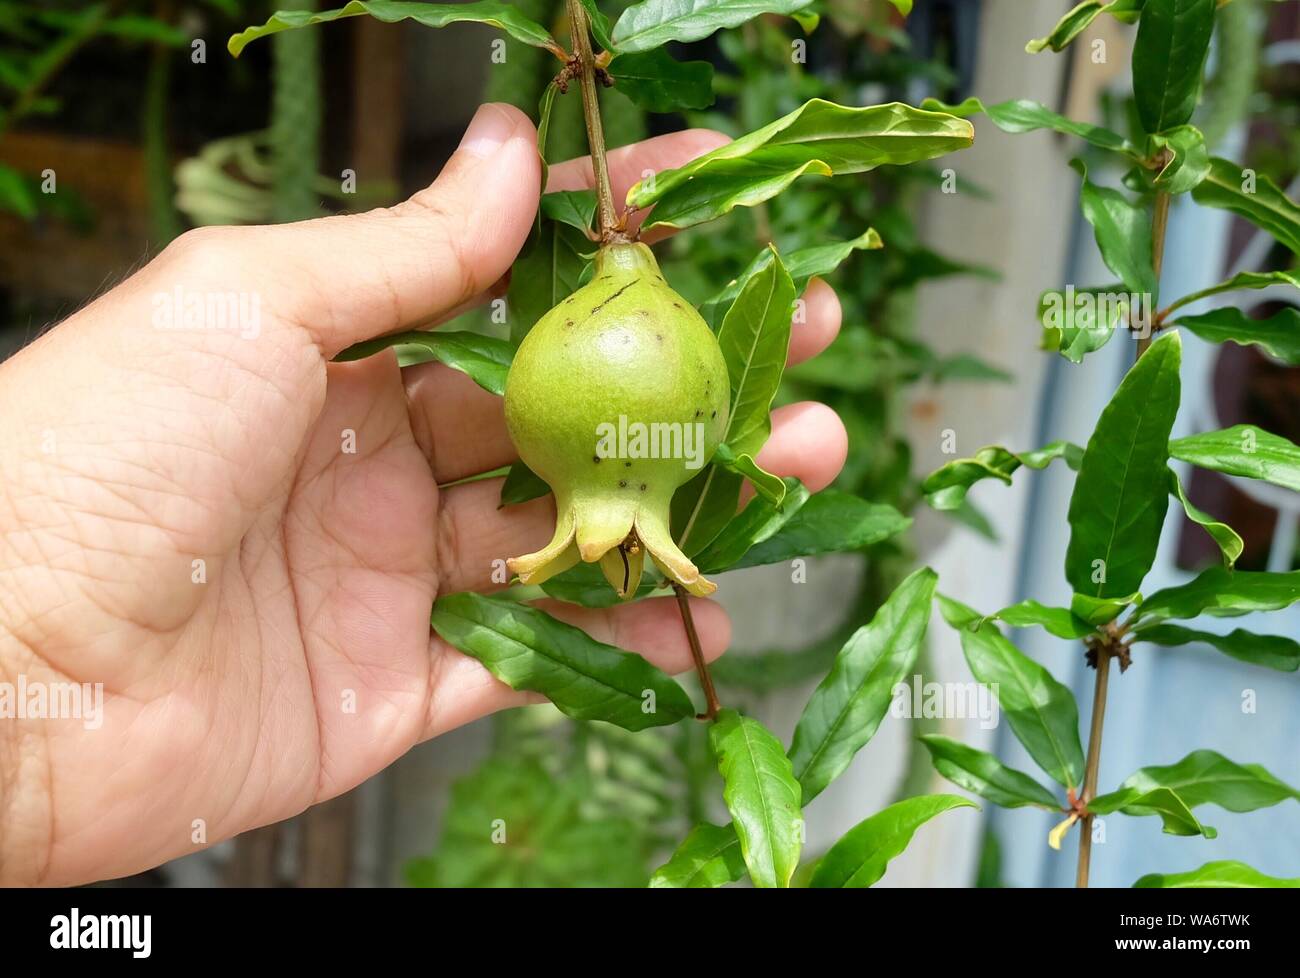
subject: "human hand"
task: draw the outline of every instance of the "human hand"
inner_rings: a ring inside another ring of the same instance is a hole
[[[148,266],[0,366],[0,683],[103,683],[102,726],[75,719],[0,719],[0,883],[56,885],[126,875],[300,811],[358,785],[420,741],[499,709],[531,702],[429,632],[429,611],[439,593],[492,589],[492,561],[544,545],[555,520],[551,498],[498,510],[499,479],[440,489],[445,484],[513,461],[500,400],[438,363],[400,370],[391,351],[356,363],[329,362],[353,342],[443,320],[490,295],[524,242],[537,207],[540,176],[533,126],[518,110],[496,104],[482,109],[436,183],[395,208],[276,227],[203,229],[184,235]],[[550,613],[676,673],[692,667],[673,599],[663,597],[604,611],[547,602]],[[799,403],[776,411],[761,465],[818,489],[833,479],[845,459],[846,433],[828,407]],[[610,154],[615,194],[622,195],[643,170],[677,166],[723,141],[698,129],[655,139]],[[230,293],[258,303],[257,329],[157,329],[151,324],[160,305]],[[806,321],[793,334],[791,361],[819,353],[838,331],[840,310],[833,291],[816,280],[806,292]],[[716,658],[730,640],[726,614],[711,600],[691,602],[705,654]],[[589,160],[552,167],[548,190],[590,186]]]

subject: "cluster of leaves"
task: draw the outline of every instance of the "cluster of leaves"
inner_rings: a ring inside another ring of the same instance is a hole
[[[700,305],[717,332],[732,382],[730,419],[723,449],[673,502],[673,525],[678,542],[706,574],[873,545],[901,532],[911,522],[894,507],[833,489],[811,494],[795,480],[777,480],[753,462],[770,432],[769,410],[781,384],[796,297],[812,276],[828,274],[850,254],[882,245],[875,231],[861,229],[848,242],[781,253],[763,246],[732,280]],[[926,568],[907,576],[869,622],[849,636],[804,711],[788,750],[754,718],[725,709],[708,731],[731,824],[699,823],[651,882],[653,886],[721,885],[747,875],[756,886],[789,886],[798,865],[803,835],[803,808],[848,766],[887,712],[894,684],[914,670],[930,614],[936,576]],[[971,144],[972,127],[951,114],[897,104],[853,107],[815,98],[713,152],[632,187],[626,199],[632,209],[654,208],[642,227],[688,228],[771,200],[804,175],[836,176],[931,159]],[[636,731],[693,721],[697,712],[686,689],[639,657],[601,643],[509,594],[495,598],[469,593],[445,596],[433,607],[432,628],[511,687],[543,693],[565,716]],[[406,362],[432,358],[465,372],[484,388],[500,395],[515,346],[540,315],[584,282],[595,200],[588,193],[544,194],[535,233],[512,278],[530,290],[511,293],[512,333],[509,341],[458,331],[403,334],[356,346],[344,356],[359,357],[396,345]],[[634,101],[655,109],[688,110],[713,101],[690,80],[706,73],[675,63],[661,47],[668,42],[696,40],[767,14],[802,14],[812,0],[647,0],[627,8],[612,26],[590,0],[581,0],[609,73]],[[901,801],[855,827],[818,862],[810,880],[813,886],[866,886],[876,881],[922,823],[940,812],[971,803],[952,795]],[[231,51],[264,34],[360,15],[437,25],[464,20],[482,21],[567,62],[567,54],[543,27],[514,8],[491,2],[452,5],[354,2],[337,10],[311,14],[284,12],[230,40]],[[585,605],[611,604],[616,596],[591,568],[582,565],[542,586],[553,597]],[[503,506],[549,491],[518,463],[503,482]],[[550,116],[559,82],[542,94],[538,146],[545,160]],[[747,478],[759,496],[738,513],[739,490]],[[638,597],[656,591],[657,581],[647,581]],[[538,778],[523,772],[520,793]],[[479,842],[488,827],[478,819]]]
[[[985,106],[971,99],[954,111],[981,112],[1010,133],[1046,128],[1080,138],[1130,167],[1124,181],[1129,193],[1092,184],[1082,163],[1081,208],[1107,265],[1120,282],[1103,290],[1151,297],[1158,340],[1139,344],[1139,357],[1105,407],[1085,448],[1057,441],[1037,451],[1016,453],[995,445],[941,467],[922,483],[927,501],[938,510],[956,510],[973,484],[989,478],[1008,483],[1021,465],[1039,470],[1059,458],[1077,472],[1068,515],[1070,534],[1064,574],[1074,596],[1068,609],[1026,600],[986,616],[945,596],[939,602],[946,621],[959,631],[967,663],[978,682],[996,685],[1012,731],[1041,769],[1067,791],[1064,804],[1038,781],[988,754],[944,737],[924,738],[937,770],[955,783],[1003,807],[1035,806],[1067,813],[1049,840],[1055,848],[1074,823],[1110,813],[1160,817],[1166,833],[1214,837],[1214,829],[1200,822],[1193,810],[1211,803],[1233,812],[1250,811],[1300,797],[1299,793],[1256,764],[1239,764],[1211,750],[1196,750],[1175,764],[1141,768],[1111,792],[1098,794],[1088,778],[1072,692],[1005,638],[995,623],[1041,628],[1062,639],[1083,640],[1093,665],[1129,664],[1133,645],[1208,646],[1240,661],[1291,673],[1300,668],[1300,643],[1292,637],[1198,627],[1199,620],[1278,610],[1300,601],[1300,571],[1248,572],[1233,569],[1244,547],[1239,533],[1189,502],[1170,461],[1300,491],[1300,446],[1250,424],[1170,439],[1180,400],[1181,327],[1207,342],[1251,343],[1287,366],[1297,366],[1298,313],[1290,307],[1262,321],[1226,306],[1189,316],[1181,310],[1211,296],[1270,286],[1300,287],[1289,271],[1248,272],[1159,306],[1157,258],[1164,230],[1159,214],[1175,195],[1190,193],[1198,204],[1230,210],[1270,234],[1291,253],[1300,253],[1300,208],[1268,179],[1208,154],[1201,133],[1191,123],[1214,27],[1216,0],[1081,2],[1047,37],[1029,44],[1030,51],[1063,49],[1102,12],[1138,24],[1133,57],[1133,97],[1146,137],[1138,144],[1115,132],[1064,118],[1031,101]],[[1155,560],[1170,496],[1218,545],[1222,562],[1189,581],[1143,597],[1141,587]],[[1241,864],[1216,862],[1187,873],[1145,876],[1136,886],[1297,885],[1297,881],[1273,880]],[[1050,347],[1076,363],[1127,326],[1122,306],[1114,315],[1060,330]]]

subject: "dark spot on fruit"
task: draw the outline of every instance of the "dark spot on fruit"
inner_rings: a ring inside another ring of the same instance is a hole
[[[716,418],[717,414],[717,410],[713,410],[710,416],[712,418]]]
[[[703,412],[702,410],[697,410],[695,413],[695,417],[699,417],[702,416]]]
[[[626,480],[620,480],[619,485],[620,488],[626,488],[628,484]]]
[[[633,463],[630,461],[625,461],[625,467],[631,467]]]
[[[680,303],[674,302],[672,304],[674,308],[682,309],[683,307]]]
[[[593,456],[593,462],[597,464],[598,464],[602,461],[601,460],[600,456],[596,455],[597,456]]]
[[[656,334],[656,340],[661,343],[663,342],[663,335],[661,334]]]
[[[639,488],[642,492],[646,491],[647,487],[647,483],[641,483]]]

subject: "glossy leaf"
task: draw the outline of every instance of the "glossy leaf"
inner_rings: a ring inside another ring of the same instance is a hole
[[[1082,783],[1084,759],[1079,737],[1077,705],[1072,693],[1044,668],[1021,652],[990,622],[974,628],[964,627],[959,630],[964,655],[973,674],[978,681],[996,689],[1001,709],[1017,738],[1046,773],[1067,788],[1077,789]],[[970,610],[948,598],[947,604],[940,602],[946,618]]]
[[[1152,814],[1147,809],[1160,807],[1149,803],[1150,796],[1161,788],[1173,791],[1190,810],[1205,804],[1213,804],[1232,812],[1241,813],[1270,807],[1288,799],[1300,801],[1300,792],[1282,782],[1261,766],[1256,764],[1240,765],[1211,750],[1196,750],[1175,764],[1142,768],[1125,780],[1117,791],[1089,803],[1090,810],[1101,812],[1120,810],[1131,815]]]
[[[599,9],[596,0],[578,0],[589,17],[590,32],[596,40],[600,47],[612,54],[616,50],[612,37],[612,23],[606,15]]]
[[[1164,874],[1149,874],[1140,878],[1133,884],[1134,888],[1211,888],[1220,889],[1243,888],[1300,888],[1300,878],[1286,879],[1268,876],[1241,862],[1224,860],[1207,863],[1195,870],[1182,873]]]
[[[640,656],[597,642],[581,630],[560,621],[535,608],[470,592],[439,597],[432,612],[432,627],[443,640],[483,663],[490,673],[514,689],[540,692],[565,714],[576,719],[602,720],[632,731],[669,724],[695,716],[695,709],[683,688]]]
[[[690,109],[697,110],[707,108],[714,103],[713,80],[713,66],[707,61],[679,62],[661,48],[641,53],[621,54],[615,57],[607,69],[617,88],[648,112],[667,113]]]
[[[1130,295],[1122,284],[1116,283],[1104,286],[1076,289],[1072,286],[1044,291],[1039,297],[1038,316],[1043,328],[1041,348],[1057,353],[1073,363],[1079,363],[1089,354],[1102,348],[1127,325],[1134,312]]]
[[[902,581],[869,622],[854,633],[840,650],[829,673],[811,696],[795,728],[790,751],[790,761],[803,790],[803,800],[806,805],[847,768],[858,751],[871,739],[888,711],[895,686],[913,671],[928,624],[937,576],[930,568],[921,568]]]
[[[653,873],[649,884],[650,888],[705,888],[722,886],[740,879],[746,870],[737,834],[732,825],[720,826],[705,822],[694,827],[666,863]]]
[[[944,111],[964,118],[978,112],[984,114],[1003,131],[1014,134],[1047,129],[1066,135],[1076,136],[1097,147],[1121,154],[1137,163],[1143,158],[1138,148],[1119,134],[1102,127],[1069,119],[1032,100],[1021,99],[986,105],[977,97],[970,97],[957,104],[948,104],[929,97],[922,102],[922,108]]]
[[[1066,577],[1076,593],[1098,599],[1118,598],[1136,592],[1154,560],[1168,503],[1168,439],[1179,404],[1181,344],[1177,333],[1158,339],[1132,367],[1102,413],[1085,451],[1072,494],[1068,515],[1071,533],[1065,564]]]
[[[972,801],[953,795],[930,795],[906,799],[891,805],[860,823],[838,840],[818,863],[809,885],[813,888],[863,888],[872,886],[883,876],[890,861],[904,851],[918,828],[937,815],[955,808],[967,807],[979,809]]]
[[[992,617],[1018,628],[1034,626],[1042,627],[1052,635],[1065,639],[1080,639],[1096,630],[1087,621],[1066,608],[1050,607],[1033,600],[1025,600],[1001,610]]]
[[[773,197],[805,172],[827,176],[867,171],[886,164],[899,165],[939,156],[969,146],[974,139],[971,124],[946,114],[921,110],[900,103],[854,108],[814,98],[783,118],[693,160],[679,168],[664,171],[628,190],[627,204],[637,209],[656,205],[643,227],[686,227],[719,217],[737,206],[751,206]]]
[[[694,41],[707,37],[720,29],[734,27],[766,13],[791,14],[809,6],[814,0],[644,0],[627,8],[618,19],[613,29],[612,40],[616,50],[623,52],[645,51],[657,48],[671,41]]]
[[[1226,429],[1179,438],[1169,443],[1170,456],[1203,468],[1231,475],[1260,480],[1300,492],[1300,447],[1285,438],[1252,425],[1242,424]]]
[[[1086,165],[1076,158],[1070,164],[1081,176],[1080,207],[1086,220],[1092,225],[1096,242],[1107,267],[1116,275],[1130,292],[1138,295],[1155,297],[1159,291],[1153,263],[1151,220],[1146,208],[1132,201],[1119,191],[1094,184],[1088,179]]]
[[[732,567],[737,568],[784,562],[831,552],[847,552],[873,545],[898,534],[911,525],[912,520],[888,504],[870,503],[854,495],[834,490],[824,490],[813,496],[774,533],[750,548]]]
[[[1063,458],[1071,468],[1078,468],[1083,456],[1083,449],[1064,441],[1055,441],[1036,451],[1014,453],[1000,446],[990,446],[979,449],[973,457],[954,460],[931,473],[922,483],[921,490],[928,504],[937,510],[950,511],[960,508],[969,489],[978,482],[990,478],[995,478],[1007,485],[1011,485],[1013,473],[1023,465],[1039,471],[1056,459]]]
[[[1270,234],[1295,254],[1300,254],[1300,206],[1286,196],[1268,176],[1251,171],[1248,175],[1236,164],[1221,158],[1211,158],[1209,174],[1193,191],[1193,198],[1198,204],[1225,209],[1239,215]]]
[[[961,743],[951,738],[936,734],[926,734],[919,738],[929,752],[936,770],[953,783],[998,805],[1009,808],[1033,806],[1057,812],[1061,806],[1053,794],[1030,776],[1005,765],[994,755]]]
[[[1195,126],[1181,125],[1151,138],[1154,149],[1167,151],[1170,155],[1168,162],[1154,177],[1153,184],[1156,189],[1171,194],[1181,194],[1191,191],[1202,182],[1209,173],[1210,162],[1204,136]]]
[[[594,192],[587,190],[582,191],[560,191],[543,194],[540,200],[540,211],[545,217],[583,232],[588,231],[592,226],[596,209],[596,198]]]
[[[538,476],[521,461],[516,461],[510,467],[502,486],[499,507],[514,505],[547,495],[551,492],[549,485]]]
[[[1108,3],[1101,0],[1084,0],[1065,14],[1048,35],[1028,42],[1025,47],[1026,53],[1038,53],[1046,48],[1059,53],[1067,47],[1102,13],[1110,13],[1118,19],[1132,23],[1144,0],[1114,0]]]
[[[465,331],[409,331],[355,344],[336,355],[335,361],[350,361],[365,358],[393,346],[418,348],[440,362],[469,376],[482,388],[499,396],[504,393],[505,382],[514,351],[510,344],[502,340]]]
[[[883,247],[883,242],[875,229],[869,229],[856,239],[825,245],[817,245],[792,251],[782,259],[798,293],[802,293],[812,277],[829,275],[856,250],[871,250]],[[746,282],[770,263],[773,257],[773,250],[765,247],[737,278],[702,304],[698,311],[715,329],[721,313],[730,306]]]
[[[1238,628],[1224,635],[1170,624],[1158,624],[1150,627],[1139,626],[1134,632],[1134,640],[1170,647],[1196,643],[1206,644],[1237,660],[1283,671],[1293,672],[1300,668],[1300,643],[1288,637],[1256,634]]]
[[[246,45],[256,39],[283,31],[332,22],[340,19],[366,15],[386,23],[393,23],[409,19],[428,27],[439,28],[451,23],[468,21],[485,23],[503,30],[522,43],[547,49],[558,55],[564,53],[544,28],[524,15],[512,4],[490,0],[460,4],[435,4],[397,0],[352,0],[341,8],[321,12],[303,11],[280,11],[272,15],[263,25],[250,27],[230,38],[227,45],[231,55],[238,56]]]
[[[1132,53],[1133,90],[1138,116],[1145,131],[1153,135],[1188,123],[1195,108],[1202,84],[1202,76],[1213,30],[1216,0],[1145,0]]]
[[[1284,307],[1272,315],[1262,319],[1251,318],[1235,307],[1223,307],[1200,315],[1181,317],[1170,325],[1185,328],[1203,340],[1214,343],[1232,342],[1241,345],[1255,345],[1273,358],[1288,366],[1300,366],[1300,311],[1290,307]]]
[[[1189,582],[1157,591],[1140,604],[1135,614],[1135,620],[1151,623],[1171,618],[1192,619],[1203,613],[1223,617],[1230,617],[1250,612],[1280,610],[1300,600],[1300,571],[1272,572],[1228,571],[1219,566],[1206,570]]]
[[[723,709],[710,730],[710,742],[724,782],[724,801],[731,814],[743,857],[754,886],[761,888],[787,888],[798,864],[803,832],[800,788],[781,743],[757,721],[729,709]]]
[[[1170,304],[1165,311],[1166,317],[1178,309],[1202,299],[1213,295],[1243,290],[1254,290],[1267,288],[1273,286],[1289,286],[1300,289],[1300,277],[1295,273],[1281,270],[1263,272],[1251,271],[1239,272],[1231,278],[1215,285],[1186,295]]]
[[[1130,606],[1141,601],[1141,592],[1132,592],[1125,595],[1102,598],[1076,593],[1072,595],[1070,609],[1072,613],[1095,626],[1100,626],[1108,623]]]
[[[1212,839],[1217,837],[1217,830],[1212,827],[1203,825],[1191,811],[1191,806],[1174,790],[1168,787],[1158,787],[1145,791],[1125,789],[1099,796],[1088,803],[1089,810],[1095,814],[1106,815],[1118,811],[1135,816],[1159,815],[1165,833],[1182,836],[1193,836],[1200,835]]]
[[[724,442],[718,446],[713,459],[714,463],[747,479],[760,496],[779,508],[783,504],[786,488],[785,483],[780,477],[766,471],[748,454],[737,454]]]
[[[807,489],[795,479],[786,479],[785,484],[785,496],[780,507],[769,499],[756,498],[731,520],[706,548],[696,555],[695,562],[704,575],[714,574],[732,568],[754,546],[767,540],[781,529],[806,503],[810,497]]]
[[[580,286],[583,271],[589,263],[587,256],[596,247],[583,232],[561,221],[542,219],[539,230],[533,235],[512,267],[507,302],[512,342],[517,345],[541,317]]]
[[[1188,498],[1176,473],[1171,468],[1169,472],[1170,492],[1181,504],[1188,519],[1201,526],[1220,548],[1224,565],[1231,569],[1244,550],[1244,542],[1238,533],[1225,523],[1218,520],[1196,507]]]
[[[794,287],[775,250],[768,266],[748,281],[729,309],[718,332],[719,345],[727,365],[731,392],[729,418],[722,438],[734,455],[756,455],[770,434],[770,406],[779,387],[789,345]],[[706,546],[736,512],[741,477],[711,465],[675,494],[673,505],[673,532],[684,552],[690,557]]]

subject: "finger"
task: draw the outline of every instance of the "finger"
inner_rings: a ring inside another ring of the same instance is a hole
[[[823,489],[837,477],[846,460],[848,443],[846,430],[839,416],[830,408],[818,402],[801,402],[775,409],[772,413],[772,435],[759,453],[756,460],[761,467],[779,476],[798,478],[812,493]],[[747,480],[742,489],[742,503],[746,502],[755,492]]]
[[[540,171],[534,126],[522,112],[505,104],[486,104],[478,110],[457,149],[432,185],[395,207],[292,224],[248,229],[213,229],[182,237],[172,260],[192,249],[192,259],[226,279],[236,272],[258,283],[264,302],[279,319],[287,319],[306,329],[327,357],[353,343],[436,317],[489,289],[507,271],[526,239],[538,202]]]
[[[652,138],[636,144],[614,150],[607,154],[610,181],[616,206],[621,212],[628,189],[647,176],[680,166],[731,141],[723,134],[709,129],[691,129]],[[549,169],[546,191],[594,189],[595,181],[591,158],[587,156],[557,164]],[[667,235],[653,231],[645,239],[649,244]],[[645,212],[632,216],[631,228],[639,227]]]
[[[438,363],[427,363],[405,369],[403,375],[413,432],[430,465],[435,480],[441,485],[498,468],[517,460],[517,454],[506,430],[502,398],[483,389],[465,374]]]
[[[589,609],[550,600],[538,602],[536,606],[559,619],[580,628],[600,642],[643,655],[649,662],[670,673],[682,673],[693,667],[689,645],[674,598],[655,598],[608,609]],[[492,676],[478,661],[462,654],[434,635],[429,646],[435,663],[433,687],[424,738],[428,739],[498,710],[545,701],[539,694],[513,690]],[[731,624],[723,608],[708,599],[691,598],[691,609],[705,658],[710,661],[720,656],[730,643]]]
[[[836,292],[823,279],[813,278],[809,282],[802,297],[802,321],[795,321],[792,327],[787,363],[793,365],[808,360],[826,349],[838,334],[841,325],[842,311]]]

